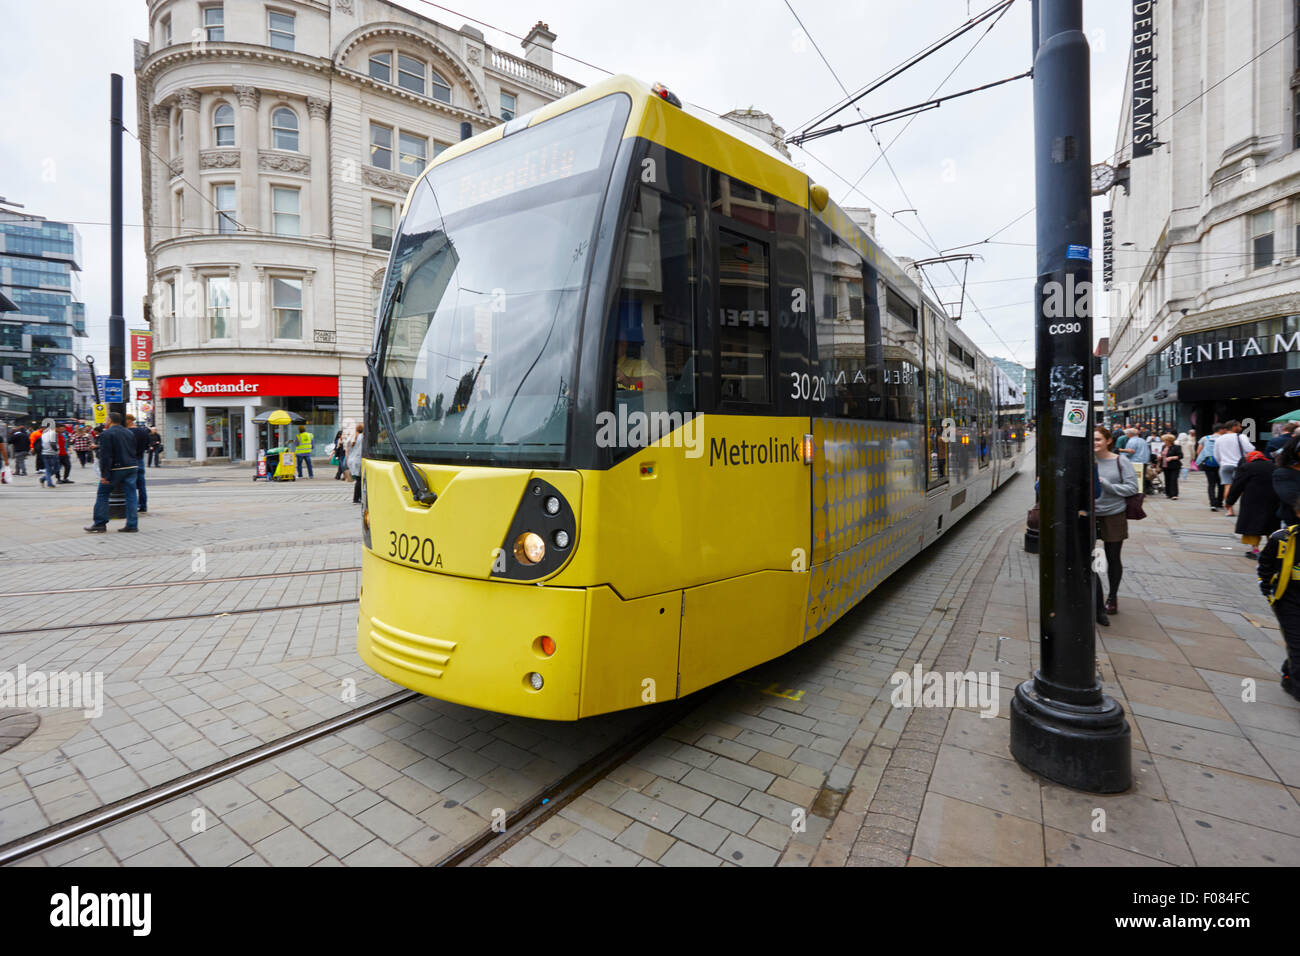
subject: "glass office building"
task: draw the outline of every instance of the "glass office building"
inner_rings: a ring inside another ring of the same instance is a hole
[[[26,416],[37,421],[47,418],[78,418],[89,414],[78,398],[76,353],[86,348],[76,340],[86,338],[84,303],[80,302],[81,237],[71,224],[48,221],[40,217],[0,210],[0,289],[19,309],[0,313],[0,378],[28,389]]]

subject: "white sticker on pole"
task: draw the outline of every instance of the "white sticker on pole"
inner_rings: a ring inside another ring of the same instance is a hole
[[[1087,437],[1088,409],[1088,402],[1081,400],[1066,400],[1061,435],[1069,437]]]

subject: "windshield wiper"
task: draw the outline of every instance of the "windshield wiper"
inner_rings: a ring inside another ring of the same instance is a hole
[[[401,446],[387,409],[386,396],[379,380],[378,360],[386,345],[389,325],[396,304],[403,292],[403,283],[399,280],[396,284],[380,319],[381,337],[376,349],[366,358],[368,388],[372,401],[376,404],[380,424],[387,434],[401,469],[416,503],[429,506],[436,502],[437,494],[431,491],[421,471],[414,467]]]

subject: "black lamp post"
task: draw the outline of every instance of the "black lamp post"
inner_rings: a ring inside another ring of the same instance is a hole
[[[1017,762],[1053,781],[1088,792],[1121,792],[1131,787],[1131,733],[1122,708],[1102,691],[1096,668],[1095,598],[1092,565],[1094,539],[1092,421],[1091,225],[1089,51],[1082,27],[1082,0],[1036,0],[1035,11],[1034,101],[1037,219],[1037,456],[1040,510],[1040,669],[1016,689],[1011,708],[1010,749]]]

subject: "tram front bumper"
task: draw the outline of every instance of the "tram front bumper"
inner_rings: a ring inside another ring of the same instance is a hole
[[[358,623],[358,651],[363,661],[380,675],[427,696],[497,712],[550,720],[578,719],[587,590],[472,579],[414,569],[390,562],[363,549],[363,584]],[[540,646],[543,635],[554,640],[554,653],[548,657]],[[541,675],[541,689],[534,688],[530,675]]]

